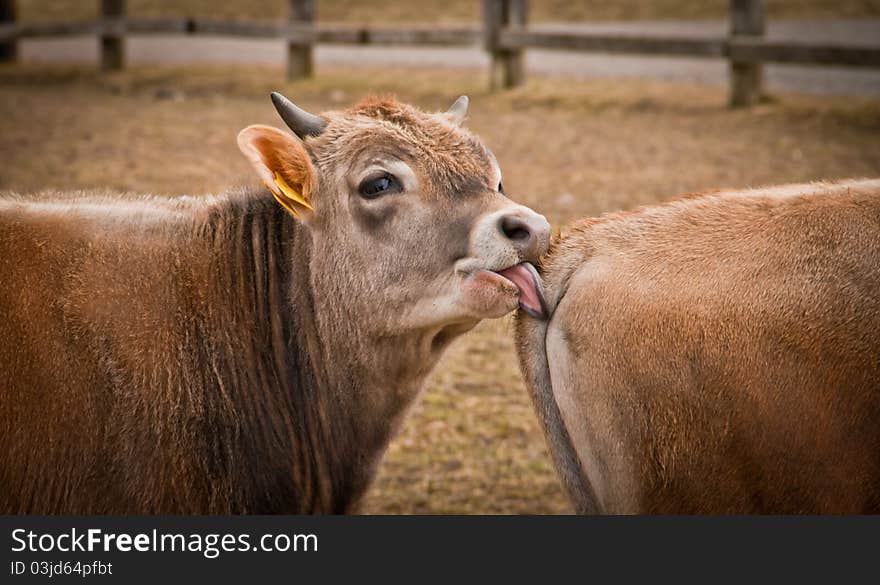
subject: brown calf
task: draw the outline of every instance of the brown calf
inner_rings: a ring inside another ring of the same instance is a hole
[[[521,304],[537,315],[535,270],[528,263],[546,250],[550,228],[542,216],[512,202],[500,191],[500,171],[494,156],[461,125],[468,101],[463,97],[446,113],[428,114],[391,100],[369,100],[349,111],[310,115],[276,94],[272,100],[296,136],[267,126],[250,126],[239,135],[239,146],[268,189],[201,197],[158,198],[84,192],[0,197],[0,513],[128,514],[350,512],[366,489],[378,461],[406,411],[449,342],[484,318],[501,317]]]
[[[521,364],[558,469],[579,513],[856,513],[880,511],[880,180],[824,183],[735,192],[717,192],[578,223],[554,244],[542,267],[552,320],[520,319],[517,326]]]

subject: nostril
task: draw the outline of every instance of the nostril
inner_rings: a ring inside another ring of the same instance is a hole
[[[501,218],[499,226],[502,233],[509,239],[516,242],[524,242],[531,238],[531,231],[526,223],[522,220],[514,216],[506,216]]]

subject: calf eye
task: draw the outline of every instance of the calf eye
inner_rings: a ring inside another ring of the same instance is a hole
[[[497,191],[501,193],[504,193],[503,185],[502,182],[499,182],[497,187]]]
[[[368,199],[374,199],[382,195],[394,192],[399,192],[401,189],[398,180],[392,175],[386,173],[377,177],[369,178],[363,181],[359,187],[359,192],[362,197]]]

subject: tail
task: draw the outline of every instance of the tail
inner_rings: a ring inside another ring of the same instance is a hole
[[[546,336],[552,314],[561,298],[560,294],[559,297],[550,301],[550,319],[540,320],[528,316],[520,310],[517,314],[515,327],[517,352],[521,370],[537,414],[542,426],[556,469],[574,507],[577,514],[596,514],[600,513],[596,496],[583,470],[578,456],[563,420],[553,393],[546,346]]]

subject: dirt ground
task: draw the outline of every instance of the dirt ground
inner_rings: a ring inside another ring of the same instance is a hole
[[[390,93],[427,109],[444,109],[462,92],[472,97],[469,125],[494,150],[504,171],[505,188],[514,198],[545,213],[557,227],[583,215],[595,215],[658,201],[679,193],[703,189],[880,175],[880,103],[857,99],[824,99],[782,96],[749,111],[728,111],[724,89],[646,82],[533,80],[526,88],[502,94],[487,94],[482,73],[444,70],[323,69],[317,80],[281,85],[279,69],[253,67],[201,69],[140,68],[104,77],[84,68],[0,66],[0,188],[24,192],[43,189],[105,188],[170,194],[210,192],[255,181],[234,143],[237,131],[250,123],[280,124],[266,96],[279,88],[303,106],[316,111],[346,107],[370,92]],[[569,510],[550,463],[543,440],[521,382],[512,349],[510,319],[485,323],[453,345],[388,453],[363,509],[368,513],[564,513]]]

